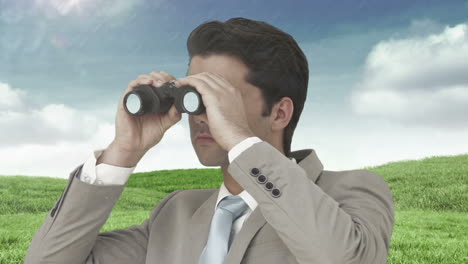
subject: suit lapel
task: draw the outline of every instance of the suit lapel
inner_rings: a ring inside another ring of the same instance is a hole
[[[214,214],[214,209],[219,191],[218,187],[209,197],[195,212],[192,216],[189,222],[189,228],[188,230],[189,234],[188,245],[184,248],[188,248],[190,252],[189,261],[193,261],[193,263],[198,263],[199,258],[207,241],[211,223],[212,218]]]
[[[189,228],[189,237],[188,244],[186,248],[190,248],[190,256],[189,260],[197,264],[200,256],[207,241],[212,218],[214,214],[214,209],[219,192],[219,187],[208,198],[195,212],[190,219]],[[225,264],[236,264],[240,263],[248,246],[255,235],[267,222],[261,212],[259,204],[247,219],[233,241],[225,260]],[[290,156],[295,158],[297,162],[306,172],[309,179],[315,183],[323,170],[323,166],[313,149],[305,149],[292,152]]]
[[[238,264],[240,263],[249,244],[258,230],[266,224],[266,221],[261,212],[258,205],[244,223],[241,229],[232,242],[232,244],[225,259],[225,264]]]

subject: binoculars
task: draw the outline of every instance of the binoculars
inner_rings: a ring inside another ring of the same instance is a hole
[[[193,86],[185,85],[178,88],[171,82],[166,82],[159,88],[149,85],[139,85],[132,91],[126,94],[123,101],[124,107],[127,113],[138,116],[148,113],[166,113],[174,103],[178,112],[196,115],[204,113],[206,109],[202,101],[202,96]]]

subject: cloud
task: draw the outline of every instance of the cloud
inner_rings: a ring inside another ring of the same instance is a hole
[[[94,18],[109,18],[118,19],[124,17],[129,17],[135,13],[143,3],[153,7],[157,7],[161,5],[163,1],[154,1],[147,3],[143,0],[36,0],[32,1],[26,0],[17,0],[15,1],[8,1],[0,2],[0,23],[12,24],[16,24],[24,22],[31,18],[41,18],[39,22],[44,18],[53,20],[62,18],[68,16],[74,16],[85,17],[86,19],[81,20],[81,24],[86,22],[93,23],[95,22]]]
[[[40,176],[67,178],[73,169],[85,162],[95,150],[101,149],[105,149],[114,137],[114,126],[110,124],[102,124],[91,137],[81,141],[56,141],[21,144],[10,146],[0,146],[0,175],[17,175]],[[147,153],[138,164],[134,172],[149,171],[167,169],[194,168],[201,167],[193,150],[189,152],[190,144],[190,138],[188,138],[182,125],[176,124],[167,131],[165,136],[159,144],[148,151]]]
[[[75,142],[80,142],[90,138],[98,131],[108,124],[91,115],[82,114],[77,110],[62,104],[51,104],[36,108],[25,102],[31,101],[28,97],[26,92],[18,89],[12,89],[8,84],[0,83],[0,115],[0,127],[2,127],[2,132],[0,135],[0,147],[12,146],[16,146],[33,143],[36,144],[49,144],[60,141]]]
[[[413,37],[383,41],[374,46],[367,58],[362,79],[357,85],[350,98],[351,106],[355,113],[366,115],[375,116],[409,125],[428,127],[434,127],[455,128],[468,127],[468,120],[466,116],[468,112],[468,24],[460,24],[453,27],[447,26],[440,33]],[[414,29],[430,22],[413,23],[411,28]],[[435,29],[437,24],[433,24]]]
[[[8,83],[0,83],[0,175],[26,175],[59,177],[66,178],[74,168],[87,160],[94,150],[104,149],[111,143],[115,136],[115,125],[97,116],[97,110],[82,111],[63,104],[49,104],[42,106],[36,106],[25,91],[12,88]],[[135,172],[162,169],[174,169],[182,167],[201,167],[191,145],[190,136],[181,122],[176,124],[167,131],[162,141],[154,148],[149,151],[136,167]],[[108,111],[115,111],[116,108],[114,104]]]
[[[25,97],[26,93],[25,91],[21,90],[13,90],[8,84],[0,82],[0,111],[8,109],[18,109],[23,106],[24,106],[23,98]]]
[[[322,162],[325,170],[335,171],[357,169],[369,166],[376,166],[395,161],[420,159],[432,156],[442,156],[468,154],[468,128],[456,130],[446,130],[441,127],[430,129],[422,127],[412,127],[387,120],[374,119],[363,116],[351,115],[345,112],[335,115],[312,112],[309,119],[314,121],[312,126],[298,126],[299,130],[294,134],[292,149],[311,148],[315,149],[319,158]]]
[[[58,15],[62,16],[66,15],[75,14],[89,16],[98,16],[111,17],[125,15],[134,11],[136,7],[144,2],[141,0],[73,0],[36,0],[36,5],[41,8],[43,12],[47,12],[49,17],[56,17],[54,12],[58,12]]]

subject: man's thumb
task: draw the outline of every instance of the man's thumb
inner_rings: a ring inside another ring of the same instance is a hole
[[[169,117],[174,123],[177,122],[181,119],[181,113],[178,112],[175,106],[176,105],[172,105],[169,112]]]

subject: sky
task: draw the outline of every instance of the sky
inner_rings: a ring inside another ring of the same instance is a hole
[[[292,150],[314,149],[326,170],[349,170],[381,165],[389,162],[468,153],[468,1],[258,1],[102,0],[0,0],[0,175],[23,175],[67,178],[73,169],[86,161],[95,150],[105,149],[114,139],[117,104],[129,82],[152,71],[166,71],[178,79],[186,76],[188,60],[186,42],[188,35],[199,24],[214,20],[225,21],[232,17],[242,17],[266,22],[292,35],[307,57],[310,75],[306,102],[292,141]],[[169,129],[160,143],[148,151],[138,164],[134,172],[174,169],[205,168],[199,161],[191,144],[187,114],[182,114],[182,120]]]

